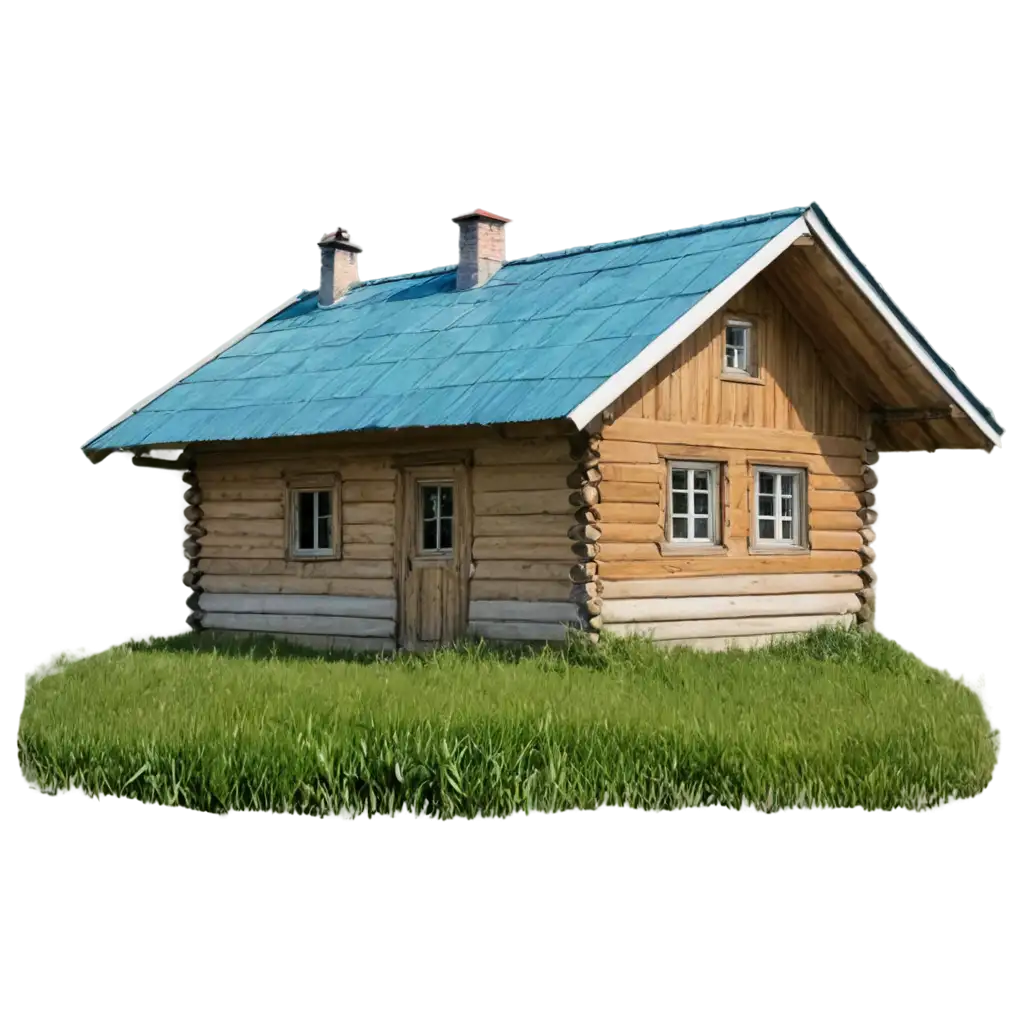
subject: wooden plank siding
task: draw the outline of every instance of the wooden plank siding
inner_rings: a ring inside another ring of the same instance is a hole
[[[754,427],[834,436],[863,437],[867,414],[822,363],[810,338],[767,282],[759,276],[635,385],[628,389],[610,408],[616,418],[634,418],[711,426]],[[725,321],[730,317],[746,318],[755,324],[755,359],[760,371],[756,384],[722,379]]]

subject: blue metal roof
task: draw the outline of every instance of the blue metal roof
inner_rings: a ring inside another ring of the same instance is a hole
[[[564,418],[684,314],[796,220],[812,210],[880,298],[998,438],[1003,428],[929,345],[865,269],[816,205],[511,260],[480,288],[456,292],[454,266],[360,283],[333,307],[319,308],[316,292],[308,292],[83,446],[94,459],[113,449],[316,434],[379,428],[478,425]]]
[[[480,288],[456,292],[454,266],[362,283],[331,308],[319,308],[315,291],[307,294],[83,447],[90,453],[155,445],[307,435],[374,428],[487,424],[563,418],[709,292],[806,211],[793,209],[510,261]]]

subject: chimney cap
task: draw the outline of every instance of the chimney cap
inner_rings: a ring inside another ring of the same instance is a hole
[[[357,253],[362,252],[361,248],[351,243],[349,232],[339,226],[335,231],[329,232],[322,237],[318,244],[322,248],[340,249],[345,251]]]
[[[509,223],[510,219],[487,211],[482,209],[477,209],[473,211],[453,218],[453,222],[458,223],[474,219],[484,219],[499,223]]]

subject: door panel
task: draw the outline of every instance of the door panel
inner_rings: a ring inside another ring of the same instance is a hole
[[[468,616],[468,587],[471,559],[471,512],[468,469],[461,465],[432,465],[405,469],[403,477],[399,511],[400,539],[397,547],[400,606],[400,642],[404,648],[417,649],[451,643],[464,635]]]

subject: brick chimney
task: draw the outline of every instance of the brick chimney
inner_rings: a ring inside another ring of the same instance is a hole
[[[331,305],[343,297],[353,284],[358,282],[357,254],[363,250],[351,243],[349,233],[341,227],[323,236],[318,244],[321,250],[321,274],[319,294],[319,303],[323,306]]]
[[[464,290],[482,285],[500,269],[505,261],[505,225],[510,219],[479,209],[452,219],[460,228],[459,257],[456,285],[457,290]]]

